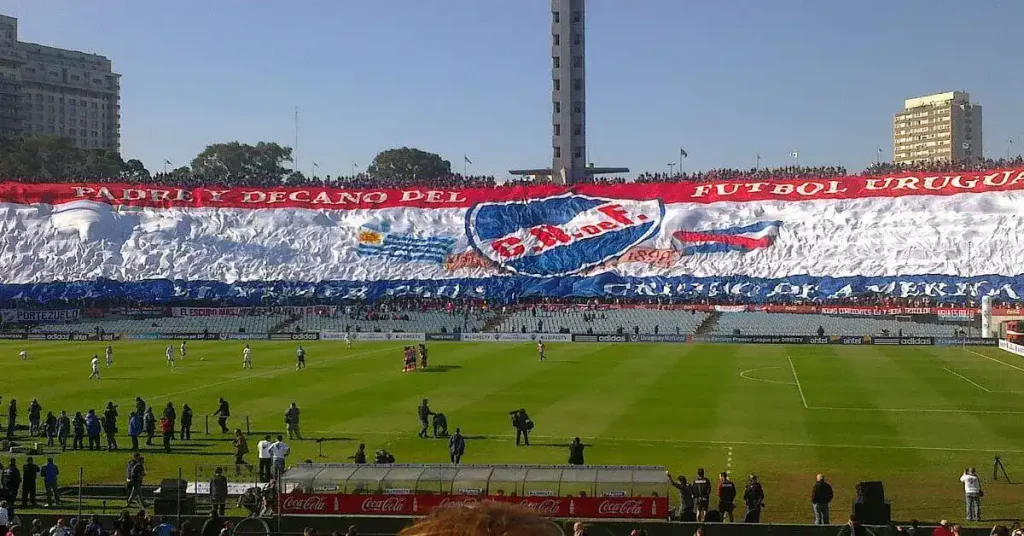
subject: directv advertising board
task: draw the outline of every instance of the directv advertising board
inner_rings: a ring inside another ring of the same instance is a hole
[[[461,341],[487,342],[525,342],[541,340],[547,342],[573,342],[573,336],[569,334],[557,333],[465,333],[461,334]]]

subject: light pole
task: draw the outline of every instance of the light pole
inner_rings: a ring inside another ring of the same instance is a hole
[[[673,168],[677,165],[676,164],[675,162],[671,162],[667,164],[669,169],[669,175],[670,177],[674,176],[673,172]]]

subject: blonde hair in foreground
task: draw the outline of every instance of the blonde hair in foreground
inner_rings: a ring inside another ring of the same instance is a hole
[[[472,505],[435,510],[429,516],[402,530],[399,536],[563,536],[562,530],[554,523],[521,506],[486,501]]]

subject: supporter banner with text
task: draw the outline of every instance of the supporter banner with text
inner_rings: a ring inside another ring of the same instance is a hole
[[[511,303],[531,296],[589,296],[694,300],[724,314],[746,309],[741,303],[782,303],[848,300],[852,298],[930,298],[933,302],[959,306],[990,295],[1002,302],[1022,301],[1024,289],[1024,243],[1016,239],[1024,230],[1024,168],[937,175],[903,174],[874,177],[626,184],[524,185],[479,189],[171,188],[110,183],[68,184],[0,183],[0,266],[0,303],[118,298],[147,303],[222,301],[229,305],[262,306],[283,300],[332,302],[400,297],[471,297]],[[174,316],[234,316],[256,314],[333,315],[331,307],[212,308],[177,307]],[[826,314],[925,314],[926,308],[891,309],[825,308]],[[965,309],[949,311],[948,318],[968,318]]]
[[[282,495],[281,503],[282,513],[289,515],[355,515],[378,516],[422,516],[435,509],[457,507],[486,500],[520,505],[546,517],[596,519],[668,519],[669,506],[667,497],[565,497],[525,496],[521,497],[499,496],[460,496],[413,494],[401,495],[370,495],[304,494],[292,493]]]
[[[35,310],[13,309],[2,309],[0,312],[0,320],[6,323],[52,323],[72,321],[77,321],[80,317],[80,313],[78,309],[55,310]]]

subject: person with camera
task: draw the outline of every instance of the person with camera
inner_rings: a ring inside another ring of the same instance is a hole
[[[525,409],[521,408],[508,412],[511,417],[511,422],[516,431],[516,445],[519,446],[522,439],[527,447],[530,445],[529,440],[529,432],[533,429],[534,425],[530,419]]]
[[[584,450],[585,446],[582,443],[579,437],[575,437],[569,446],[569,454],[568,463],[571,465],[584,465]]]
[[[981,499],[983,492],[981,489],[981,482],[974,467],[965,469],[964,474],[959,478],[964,487],[966,510],[966,517],[967,521],[980,521],[981,511]]]

